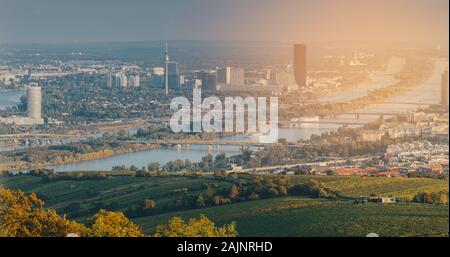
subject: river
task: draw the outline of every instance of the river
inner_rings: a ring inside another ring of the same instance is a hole
[[[16,89],[18,90],[11,90],[0,92],[0,110],[4,110],[8,107],[10,107],[17,106],[20,102],[20,98],[25,94],[25,90],[21,89]]]
[[[420,85],[402,95],[389,98],[388,102],[409,103],[436,104],[440,103],[441,97],[441,74],[449,65],[448,59],[442,59],[435,59],[435,64],[434,69],[430,78]],[[380,113],[384,112],[391,113],[402,113],[415,110],[421,105],[405,104],[378,103],[378,104],[371,105],[361,109],[355,110],[355,112],[372,113]],[[378,119],[378,116],[370,115],[360,115],[360,121],[365,121],[369,122]],[[341,120],[354,120],[353,115],[340,115],[336,117]],[[390,115],[386,115],[385,118],[391,117]]]
[[[14,90],[0,91],[0,110],[4,110],[7,108],[16,106],[20,103],[20,99],[24,94],[25,96],[25,90],[21,89],[16,89],[18,90]],[[1,146],[0,144],[0,152],[4,151],[14,150],[22,147],[19,146]]]
[[[369,74],[369,78],[366,82],[357,84],[354,88],[347,88],[324,96],[319,98],[319,102],[336,102],[345,101],[366,96],[372,91],[378,89],[394,84],[399,81],[392,75],[401,71],[405,63],[405,59],[398,57],[393,57],[389,59],[389,60],[384,71],[380,71]]]
[[[177,147],[165,148],[161,148],[153,150],[133,153],[118,155],[104,159],[87,161],[76,163],[66,164],[47,167],[61,172],[68,171],[110,170],[114,166],[118,166],[122,165],[129,166],[134,165],[140,168],[151,162],[158,162],[163,165],[170,161],[173,161],[178,159],[183,160],[190,159],[191,161],[198,162],[208,153],[207,146],[193,145],[188,149],[185,148],[178,151]],[[224,153],[228,156],[241,153],[238,147],[228,146],[220,146],[218,150],[215,146],[211,151],[211,155],[215,155],[219,153]]]

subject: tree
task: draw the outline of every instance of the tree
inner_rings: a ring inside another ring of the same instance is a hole
[[[157,162],[152,162],[148,164],[147,167],[148,171],[158,171],[160,168],[160,164]]]
[[[420,192],[415,195],[413,199],[413,202],[420,203],[424,203],[433,204],[431,203],[438,204],[447,204],[448,202],[448,197],[446,192],[441,191],[439,192],[431,192],[433,193],[425,192]]]
[[[228,165],[228,160],[227,162],[226,155],[223,153],[216,155],[215,160],[215,167],[219,169],[226,169]]]
[[[144,199],[141,204],[142,208],[145,210],[150,209],[154,209],[156,204],[155,205],[155,201],[151,199]]]
[[[213,155],[209,154],[203,157],[202,156],[202,161],[199,163],[201,168],[208,170],[214,167],[214,159]]]
[[[297,166],[295,169],[294,174],[297,175],[306,175],[312,170],[311,166],[307,165],[300,165],[302,166]]]
[[[117,166],[113,166],[112,169],[114,171],[122,171],[127,170],[127,167],[124,165],[121,165]]]
[[[258,200],[259,199],[259,195],[255,192],[251,192],[250,196],[247,198],[250,200]]]
[[[204,197],[201,195],[199,195],[196,200],[196,203],[197,207],[205,207],[206,205]]]
[[[325,186],[322,182],[314,180],[309,180],[308,182],[296,184],[289,188],[289,193],[293,195],[309,195],[321,198],[329,198],[334,197],[334,195],[331,190],[325,187]]]
[[[237,198],[239,196],[239,192],[237,187],[238,186],[234,185],[230,188],[229,193],[229,198],[233,200]]]
[[[278,191],[280,196],[287,196],[288,193],[286,187],[282,185],[278,186]]]
[[[328,176],[332,176],[337,175],[336,171],[335,171],[331,169],[327,170],[326,172]]]
[[[184,165],[187,170],[191,170],[193,167],[193,163],[190,159],[186,159],[184,163]]]
[[[441,191],[437,192],[432,192],[431,194],[433,203],[436,204],[447,204],[448,199],[447,198],[447,194],[445,192]]]
[[[43,209],[44,201],[38,199],[34,193],[26,195],[20,190],[10,190],[0,189],[0,233],[6,236],[19,237],[51,237],[55,236],[60,237],[65,236],[69,233],[76,233],[80,235],[86,235],[88,230],[85,226],[69,220],[64,216],[59,216],[54,209]]]
[[[212,200],[215,205],[220,205],[222,201],[220,196],[217,195],[213,197],[213,200]]]
[[[423,202],[426,203],[433,203],[433,201],[432,194],[427,192],[424,192],[423,195]]]
[[[73,233],[80,236],[105,237],[130,237],[145,236],[138,226],[125,217],[124,213],[118,212],[110,212],[102,209],[95,215],[91,221],[90,227],[87,227],[74,221],[70,221],[64,216],[58,215],[55,210],[43,208],[45,202],[36,197],[34,193],[27,195],[19,190],[10,190],[0,189],[0,236],[23,237],[63,237]]]
[[[442,191],[441,190],[438,194],[438,196],[437,203],[442,204],[448,204],[448,197],[446,193]]]
[[[234,222],[225,225],[221,227],[216,227],[214,223],[205,216],[201,215],[199,219],[190,218],[187,223],[180,217],[174,217],[169,221],[168,225],[157,225],[155,237],[236,237],[238,234],[236,230],[236,226]]]
[[[268,191],[269,196],[272,197],[276,197],[280,194],[279,193],[275,188],[269,188]]]
[[[225,170],[216,170],[214,173],[214,178],[222,178],[226,176],[227,175]]]
[[[127,218],[126,218],[124,214],[120,212],[110,212],[102,209],[96,214],[92,220],[91,225],[91,229],[90,236],[99,237],[140,237],[144,236],[139,227]]]
[[[141,169],[141,170],[136,171],[135,176],[138,177],[145,177],[147,173],[145,170]]]

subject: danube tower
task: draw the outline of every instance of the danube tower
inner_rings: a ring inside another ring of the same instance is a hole
[[[168,68],[170,60],[169,58],[168,51],[168,43],[166,39],[165,46],[165,61],[164,59],[165,67],[165,93],[167,97],[169,91],[168,90]]]

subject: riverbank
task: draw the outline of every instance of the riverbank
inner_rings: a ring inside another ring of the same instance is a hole
[[[11,92],[21,91],[25,91],[25,87],[20,87],[18,88],[0,88],[0,93]]]
[[[79,163],[87,161],[99,160],[119,155],[127,154],[146,151],[153,150],[159,147],[154,144],[128,144],[128,145],[120,147],[116,149],[105,149],[79,154],[66,154],[58,155],[52,151],[47,151],[46,157],[54,158],[50,161],[35,161],[37,162],[20,160],[20,161],[13,160],[7,161],[8,156],[0,156],[0,172],[4,172],[11,171],[13,172],[38,168],[45,168],[51,166],[66,164],[70,164]],[[30,155],[23,152],[23,157],[29,160]],[[47,158],[37,159],[42,160]],[[42,152],[44,149],[41,149]]]

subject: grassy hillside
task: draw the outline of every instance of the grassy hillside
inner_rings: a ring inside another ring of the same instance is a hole
[[[371,194],[374,194],[382,196],[392,196],[406,198],[412,198],[417,192],[426,191],[443,191],[448,192],[449,188],[448,180],[441,180],[422,178],[416,178],[394,177],[390,178],[386,177],[369,177],[347,176],[292,176],[291,181],[295,183],[303,182],[311,179],[315,179],[323,182],[326,186],[330,188],[341,196],[346,197],[352,197],[367,196]]]
[[[340,202],[294,197],[261,200],[234,204],[230,205],[172,213],[141,218],[135,220],[147,232],[153,232],[156,225],[166,223],[171,216],[181,216],[185,218],[194,217],[204,214],[219,224],[228,223],[235,220],[240,236],[364,236],[371,232],[377,233],[381,236],[414,236],[435,235],[448,233],[449,218],[448,214],[449,206],[437,206],[417,204],[351,204]]]
[[[166,207],[172,205],[177,197],[181,195],[197,195],[205,190],[205,185],[213,183],[217,184],[218,188],[226,184],[226,182],[200,177],[166,176],[148,178],[129,176],[115,176],[107,180],[77,181],[67,181],[43,182],[41,178],[34,176],[17,176],[13,177],[0,178],[0,184],[9,189],[21,189],[26,192],[36,192],[40,198],[45,200],[47,207],[56,209],[58,212],[63,213],[65,207],[72,203],[81,203],[81,210],[75,214],[68,216],[73,216],[82,221],[96,211],[96,206],[102,206],[106,208],[114,202],[114,210],[121,211],[125,211],[128,207],[137,205],[141,201],[145,199],[152,199],[156,201],[157,208]],[[176,191],[181,189],[187,189],[186,193]]]
[[[235,203],[219,206],[199,209],[173,208],[177,199],[181,196],[191,195],[196,196],[205,190],[207,184],[215,184],[217,189],[230,187],[231,183],[224,180],[218,180],[208,176],[166,176],[152,177],[114,176],[110,179],[96,180],[44,182],[41,177],[25,175],[0,178],[0,186],[11,189],[18,188],[28,192],[35,192],[46,201],[46,206],[55,209],[62,214],[70,204],[79,203],[81,209],[67,214],[80,221],[85,221],[96,212],[98,208],[109,208],[119,211],[124,211],[131,206],[135,206],[144,199],[152,199],[156,201],[156,212],[152,215],[134,219],[147,232],[152,232],[156,225],[166,223],[172,216],[194,217],[203,213],[219,224],[236,221],[240,236],[363,236],[370,232],[378,233],[383,236],[397,236],[430,235],[448,233],[449,215],[447,206],[412,204],[350,204],[344,199],[365,195],[376,194],[384,196],[411,197],[419,191],[448,191],[448,181],[419,178],[386,178],[342,176],[288,176],[291,184],[301,183],[314,179],[322,182],[343,198],[336,200],[314,199],[306,197],[285,197]],[[241,175],[242,180],[249,179],[252,175]]]

